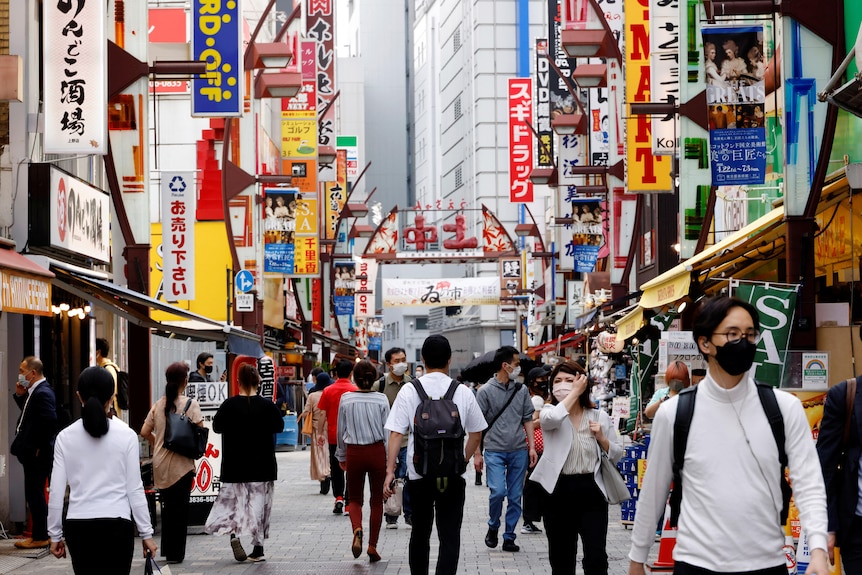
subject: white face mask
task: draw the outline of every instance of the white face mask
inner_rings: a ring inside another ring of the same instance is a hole
[[[521,368],[519,364],[518,366],[515,366],[509,374],[510,379],[514,380],[515,379],[519,376],[521,372]]]
[[[553,389],[553,394],[557,401],[562,402],[572,391],[574,385],[570,382],[560,382],[554,384]]]
[[[408,368],[408,363],[404,362],[394,364],[391,369],[393,374],[397,376],[402,376],[407,372]]]
[[[25,375],[19,373],[18,378],[18,383],[23,386],[26,387],[29,385],[29,381],[27,380]]]

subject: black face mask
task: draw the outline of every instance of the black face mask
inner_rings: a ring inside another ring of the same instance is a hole
[[[730,375],[735,376],[743,374],[752,367],[753,362],[757,348],[756,344],[750,342],[747,338],[744,337],[733,343],[729,342],[721,347],[717,347],[716,356],[716,360],[721,368]]]
[[[213,369],[213,366],[204,366],[204,369],[207,374],[208,374],[212,373]]]

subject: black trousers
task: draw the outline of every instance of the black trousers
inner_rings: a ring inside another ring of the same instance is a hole
[[[606,550],[606,545],[608,522],[608,504],[594,480],[593,474],[582,475],[561,475],[558,480],[554,492],[546,498],[544,510],[544,526],[549,545],[549,557],[553,575],[574,575],[578,545],[577,536],[579,534],[583,547],[583,575],[608,575],[608,560]]]
[[[742,572],[716,572],[682,562],[675,562],[673,573],[675,575],[785,575],[787,572],[787,568],[784,564],[769,568],[759,570]]]
[[[30,511],[32,526],[31,535],[33,540],[40,541],[48,540],[47,523],[48,508],[45,496],[46,482],[51,473],[53,458],[52,450],[41,450],[39,455],[21,461],[24,473],[25,498]]]
[[[330,472],[333,497],[337,498],[342,497],[347,501],[348,495],[346,486],[345,473],[341,468],[338,460],[335,455],[337,448],[337,444],[328,444],[329,448],[329,452],[331,473]]]
[[[843,544],[840,548],[841,561],[846,575],[862,575],[862,516],[856,515],[852,523],[850,530],[846,539],[842,538]]]
[[[530,477],[535,467],[528,469],[522,498],[522,511],[524,523],[534,523],[542,520],[542,512],[545,498],[548,496],[540,484],[529,480]]]
[[[90,575],[97,572],[106,575],[128,575],[131,569],[134,546],[134,526],[130,520],[117,518],[113,519],[68,519],[64,526],[64,534],[75,575]]]
[[[408,481],[411,496],[412,514],[412,528],[409,545],[409,563],[411,575],[429,575],[430,544],[430,538],[435,518],[439,544],[439,552],[435,571],[435,575],[456,575],[460,555],[461,529],[465,499],[465,480],[459,476],[445,479],[424,478]]]
[[[183,561],[185,556],[189,513],[189,501],[194,472],[189,472],[168,488],[159,490],[162,514],[161,556],[171,561]]]

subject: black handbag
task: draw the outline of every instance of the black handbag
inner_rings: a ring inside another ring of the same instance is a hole
[[[208,439],[209,429],[193,423],[186,415],[193,399],[189,399],[182,413],[169,412],[166,417],[166,426],[164,438],[164,447],[180,455],[194,459],[201,458],[206,451]]]

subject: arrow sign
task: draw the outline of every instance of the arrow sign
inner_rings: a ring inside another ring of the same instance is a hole
[[[235,287],[238,292],[243,293],[248,293],[254,286],[254,279],[252,273],[247,270],[242,270],[235,275]]]

